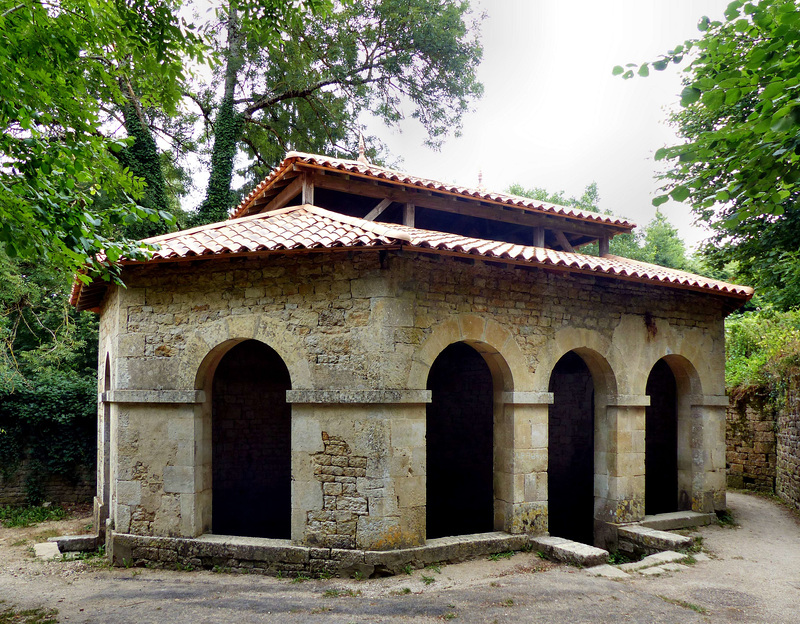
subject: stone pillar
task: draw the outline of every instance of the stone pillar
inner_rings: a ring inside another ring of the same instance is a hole
[[[512,533],[542,534],[547,532],[547,508],[548,486],[547,476],[548,458],[548,406],[554,402],[553,394],[549,392],[502,392],[502,403],[496,411],[495,436],[495,528]]]
[[[111,405],[111,453],[112,477],[110,518],[114,532],[162,536],[196,537],[204,532],[203,515],[198,497],[206,487],[202,459],[202,444],[198,444],[202,431],[202,419],[197,417],[195,405],[203,403],[205,397],[202,391],[150,390],[115,390],[103,394],[103,401]]]
[[[374,390],[360,391],[338,390],[289,390],[286,398],[292,407],[292,541],[299,544],[324,548],[355,548],[369,550],[389,550],[421,545],[425,543],[426,451],[425,443],[426,405],[432,398],[429,390]]]
[[[679,504],[682,509],[690,509],[697,512],[711,512],[726,508],[726,447],[725,436],[726,414],[729,403],[728,397],[723,395],[690,395],[679,399],[678,463],[679,477]]]
[[[615,532],[609,525],[638,521],[644,519],[645,491],[645,409],[651,402],[648,395],[614,395],[607,397],[595,396],[595,542],[603,547],[613,540]]]

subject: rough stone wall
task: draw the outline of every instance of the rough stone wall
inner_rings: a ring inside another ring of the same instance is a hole
[[[480,339],[518,348],[519,358],[509,363],[514,377],[504,377],[504,390],[546,392],[549,373],[559,356],[557,336],[568,330],[581,341],[592,339],[611,361],[618,393],[642,396],[649,367],[667,352],[682,353],[696,365],[707,395],[724,394],[721,366],[723,355],[722,300],[707,295],[616,280],[414,253],[336,252],[129,267],[123,275],[128,289],[111,288],[101,327],[103,345],[112,352],[112,384],[115,391],[182,392],[201,390],[198,373],[212,350],[232,339],[258,338],[277,351],[291,372],[293,389],[360,391],[422,389],[426,381],[408,381],[433,361],[420,361],[419,349],[435,340],[436,332],[459,315],[489,319],[499,330]],[[324,496],[305,486],[317,483],[312,456],[321,449],[320,430],[343,439],[355,457],[368,457],[366,476],[357,481],[357,493],[369,500],[369,515],[357,519],[362,548],[391,547],[416,543],[424,533],[424,406],[405,408],[399,421],[386,406],[342,408],[341,415],[332,407],[306,408],[296,404],[293,408],[293,516],[292,537],[304,541],[309,512],[327,512]],[[201,511],[210,494],[210,463],[204,456],[210,436],[194,405],[115,403],[113,421],[119,434],[114,451],[117,531],[148,535],[196,535],[205,531]],[[521,446],[526,436],[546,445],[546,436],[524,432],[525,426],[538,432],[539,423],[516,421],[513,415],[501,442],[508,457],[495,470],[514,476],[514,491],[501,494],[510,504],[529,505],[531,515],[541,512],[546,484],[546,453],[542,448]],[[719,461],[721,482],[708,485],[724,499],[724,450],[706,449],[712,465]],[[384,517],[396,518],[397,539],[389,540]],[[634,447],[620,439],[607,461]],[[630,486],[614,474],[612,486],[618,492]],[[294,429],[297,420],[311,433]]]
[[[44,501],[54,503],[90,503],[95,492],[95,477],[93,467],[83,467],[72,481],[60,475],[50,475],[40,478],[38,488],[42,493]],[[28,491],[27,482],[31,473],[28,462],[26,461],[21,463],[10,477],[6,480],[0,474],[0,505],[24,505],[28,503]]]
[[[309,511],[306,538],[308,545],[329,548],[353,549],[356,545],[357,523],[358,517],[368,515],[368,500],[357,491],[357,479],[366,477],[367,457],[353,455],[350,446],[343,438],[329,435],[323,431],[322,436],[324,450],[313,455],[314,473],[322,488],[323,500],[323,509]]]
[[[777,465],[776,494],[800,510],[800,390],[797,386],[798,379],[794,379],[785,404],[779,412],[777,420]]]
[[[727,482],[729,487],[751,489],[775,493],[777,461],[778,463],[776,429],[777,425],[776,414],[763,397],[753,396],[734,400],[727,411],[726,424],[727,464]]]

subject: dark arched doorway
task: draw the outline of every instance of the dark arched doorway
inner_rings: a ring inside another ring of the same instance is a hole
[[[646,409],[645,438],[645,513],[650,515],[678,511],[678,423],[677,384],[675,376],[667,362],[662,358],[654,366],[649,375],[646,387],[646,393],[650,398],[650,404]]]
[[[291,410],[286,401],[286,392],[291,386],[289,372],[279,355],[267,345],[254,340],[247,340],[236,345],[223,356],[214,374],[212,395],[212,531],[218,534],[289,539],[291,507]]]
[[[427,387],[432,393],[432,401],[427,408],[427,537],[432,538],[494,531],[493,454],[493,378],[488,365],[477,351],[465,343],[455,343],[444,349],[434,362],[429,373]]]
[[[594,520],[594,385],[592,375],[584,360],[574,352],[568,352],[556,364],[550,378],[549,389],[554,395],[554,402],[549,407],[548,430],[548,510],[550,534],[588,544],[593,543]]]

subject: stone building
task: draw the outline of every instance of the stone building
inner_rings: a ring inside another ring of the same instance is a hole
[[[447,540],[504,550],[531,535],[550,534],[597,545],[614,545],[616,527],[656,513],[688,509],[707,512],[725,507],[724,317],[752,297],[751,289],[609,255],[609,239],[634,227],[623,219],[496,193],[451,186],[357,161],[292,152],[240,205],[230,220],[150,239],[160,247],[148,262],[123,262],[124,288],[99,281],[73,289],[73,304],[100,313],[100,379],[97,519],[107,527],[107,543],[115,558],[237,566],[263,571],[321,571],[356,565],[387,568],[427,549],[441,560]],[[593,244],[599,256],[580,252]]]

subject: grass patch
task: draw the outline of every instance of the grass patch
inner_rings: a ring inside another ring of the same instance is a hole
[[[438,563],[433,563],[426,566],[426,569],[441,574],[441,564],[437,562]]]
[[[731,510],[726,509],[716,511],[717,521],[717,525],[724,527],[734,527],[739,525],[735,520]]]
[[[668,597],[663,595],[658,595],[658,597],[666,602],[694,611],[702,615],[708,615],[708,611],[703,607],[699,605],[685,601]]]
[[[297,575],[290,581],[293,583],[303,583],[303,582],[311,580],[311,577],[305,574],[301,573],[297,573]]]
[[[422,582],[426,585],[429,585],[435,582],[435,578],[431,576],[422,575],[421,578]]]
[[[631,558],[627,556],[619,551],[614,551],[609,554],[609,564],[614,565],[619,565],[632,562]]]
[[[40,608],[24,610],[19,611],[12,607],[3,607],[4,601],[0,601],[0,624],[57,624],[55,617],[58,612],[56,609],[46,609]]]
[[[506,552],[495,553],[489,556],[488,560],[497,562],[503,559],[509,559],[515,555],[515,551],[504,551]]]
[[[65,510],[58,506],[38,506],[22,507],[0,506],[0,525],[9,528],[20,528],[29,527],[44,522],[64,519],[66,515]]]

